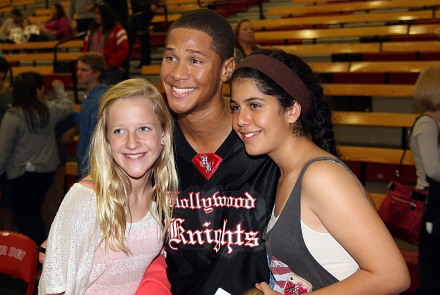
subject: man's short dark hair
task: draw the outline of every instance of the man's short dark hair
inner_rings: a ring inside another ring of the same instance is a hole
[[[22,12],[18,9],[13,9],[11,13],[12,14],[18,16],[23,16]]]
[[[172,24],[168,32],[169,32],[177,28],[186,28],[200,31],[212,38],[211,49],[219,55],[222,63],[226,60],[234,55],[234,33],[232,27],[227,20],[216,12],[208,9],[200,9],[191,11],[184,14]]]
[[[5,77],[4,75],[3,79],[4,81],[6,77],[8,72],[10,69],[10,65],[8,61],[3,57],[0,57],[0,72],[4,72],[5,73]]]

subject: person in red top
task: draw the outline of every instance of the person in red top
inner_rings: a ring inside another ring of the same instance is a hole
[[[106,63],[106,68],[101,79],[101,83],[112,85],[117,83],[122,80],[122,73],[124,72],[123,65],[129,54],[129,45],[126,31],[121,24],[117,22],[117,17],[109,6],[105,4],[94,4],[94,20],[84,40],[83,53],[90,51],[97,52],[103,55]]]

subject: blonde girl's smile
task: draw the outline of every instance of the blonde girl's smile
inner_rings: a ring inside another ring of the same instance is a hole
[[[140,178],[149,175],[152,167],[159,156],[162,149],[161,141],[163,132],[160,121],[154,113],[152,103],[145,100],[134,98],[130,98],[117,101],[109,107],[109,117],[107,129],[112,155],[117,164],[126,171],[131,178]]]

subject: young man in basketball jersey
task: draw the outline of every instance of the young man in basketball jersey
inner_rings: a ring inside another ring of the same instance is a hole
[[[171,294],[240,294],[252,287],[259,281],[269,281],[269,272],[262,235],[270,216],[279,175],[278,167],[267,157],[251,157],[246,154],[243,144],[231,128],[231,112],[228,100],[222,94],[223,84],[227,82],[235,67],[233,56],[234,36],[231,26],[224,18],[210,10],[204,9],[189,12],[173,23],[168,32],[161,72],[161,79],[165,89],[170,108],[177,116],[175,127],[176,164],[179,174],[180,186],[178,198],[173,211],[173,220],[166,243],[167,259],[167,276],[171,285]],[[158,283],[148,273],[154,269],[156,276],[160,267],[160,261],[149,269],[136,294],[150,294],[149,285]]]

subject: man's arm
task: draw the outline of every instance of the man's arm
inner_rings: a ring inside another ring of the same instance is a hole
[[[158,255],[152,262],[147,269],[135,295],[172,295],[170,290],[171,286],[167,278],[166,271],[167,266],[164,255]]]

